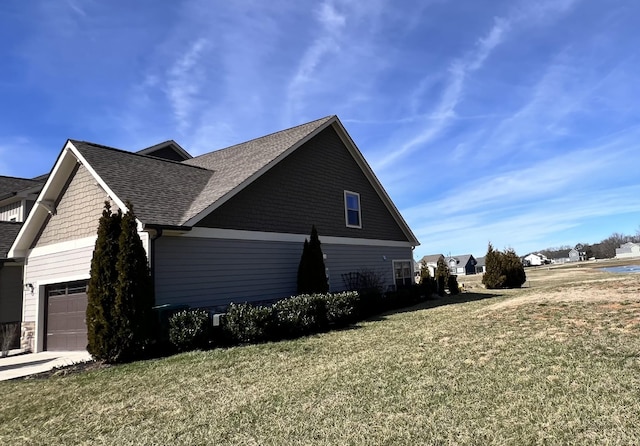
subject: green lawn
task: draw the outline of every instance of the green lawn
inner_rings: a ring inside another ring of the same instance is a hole
[[[369,321],[350,329],[293,341],[192,353],[68,376],[1,383],[0,445],[78,444],[213,444],[298,445],[540,444],[640,445],[640,275],[616,276],[584,268],[579,271],[565,269],[530,271],[531,288],[494,294],[472,287],[477,292],[444,299]]]

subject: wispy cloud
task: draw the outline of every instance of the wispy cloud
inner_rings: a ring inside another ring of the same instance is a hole
[[[202,82],[206,79],[204,69],[199,65],[203,54],[207,46],[207,40],[203,38],[198,38],[186,51],[169,70],[167,78],[167,95],[171,103],[175,118],[178,124],[178,131],[184,131],[190,126],[192,117],[191,115],[193,108],[197,105],[193,104],[198,101],[198,94],[200,91]]]
[[[510,21],[503,18],[495,18],[494,23],[488,33],[477,41],[473,50],[461,58],[453,61],[448,69],[445,87],[438,104],[421,123],[421,128],[417,134],[403,143],[396,149],[376,163],[377,167],[384,168],[418,148],[433,142],[451,122],[456,116],[456,108],[463,96],[465,80],[472,73],[480,69],[492,52],[502,41],[510,26]],[[431,75],[422,80],[418,88],[419,92],[425,90],[425,84],[431,83]],[[412,102],[417,99],[413,98]]]
[[[435,142],[452,123],[457,117],[457,107],[464,98],[465,86],[470,76],[475,72],[480,70],[491,55],[507,38],[512,31],[540,24],[570,10],[578,0],[567,0],[558,2],[549,1],[532,4],[532,2],[520,3],[507,15],[493,18],[493,23],[488,32],[476,40],[472,49],[462,56],[452,61],[447,69],[443,90],[436,105],[421,122],[413,136],[398,144],[394,144],[394,149],[375,163],[378,168],[383,169],[390,166],[417,150]],[[425,86],[433,83],[433,74],[430,73],[420,81],[413,97],[409,98],[409,103],[414,105],[418,100],[416,96],[427,92]]]
[[[305,95],[305,91],[314,80],[314,74],[319,65],[327,55],[340,49],[340,38],[347,22],[347,17],[339,11],[333,1],[327,0],[321,3],[316,13],[316,18],[320,27],[320,32],[311,45],[305,52],[287,88],[287,119],[290,123],[300,112]]]

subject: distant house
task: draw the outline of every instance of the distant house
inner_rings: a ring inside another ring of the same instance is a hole
[[[538,253],[531,253],[523,257],[523,264],[526,266],[538,266],[546,264],[551,263],[549,259],[544,254]]]
[[[427,255],[422,257],[419,262],[417,262],[420,266],[427,267],[431,276],[435,278],[435,272],[437,268],[437,264],[440,259],[444,260],[444,256],[441,254],[435,254],[431,255]]]
[[[640,257],[640,243],[635,243],[629,242],[620,246],[620,248],[616,248],[616,254],[615,258],[619,259],[623,258],[627,258]]]
[[[582,260],[584,260],[583,259],[580,252],[579,251],[575,249],[572,249],[568,251],[569,262],[578,262]]]
[[[477,259],[476,260],[476,274],[484,274],[486,271],[486,263],[485,261],[486,257],[481,257]]]
[[[552,264],[561,264],[581,261],[583,258],[580,252],[574,248],[570,250],[565,250],[557,251],[553,256],[551,260]]]
[[[446,258],[445,261],[449,268],[450,274],[459,276],[470,275],[476,274],[476,266],[477,262],[475,258],[470,254],[464,254],[466,255],[453,256]]]

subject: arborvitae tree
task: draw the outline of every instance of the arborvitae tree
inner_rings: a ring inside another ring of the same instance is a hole
[[[328,292],[329,288],[321,245],[316,228],[313,225],[309,242],[305,240],[305,244],[299,266],[298,275],[298,293],[303,294],[324,293]]]
[[[526,277],[523,265],[516,253],[511,249],[506,250],[504,253],[493,249],[493,246],[489,243],[487,254],[485,258],[486,270],[482,279],[482,283],[489,289],[506,288],[519,288],[525,283]]]
[[[116,295],[117,274],[116,267],[116,262],[121,225],[122,214],[120,210],[116,213],[112,213],[110,203],[107,201],[100,219],[95,247],[91,264],[90,277],[87,294],[88,300],[86,315],[86,321],[88,333],[88,341],[87,350],[96,359],[100,360],[113,361],[117,343],[113,321],[113,311]]]
[[[425,296],[426,298],[430,298],[432,294],[437,293],[437,284],[435,279],[431,275],[428,267],[426,264],[422,264],[420,270],[420,285],[421,291]]]
[[[447,281],[447,286],[449,290],[452,295],[456,295],[460,293],[459,285],[457,280],[457,276],[455,275],[450,275]]]
[[[309,267],[309,241],[305,238],[302,255],[299,264],[297,278],[297,290],[298,294],[304,294],[309,287],[310,280],[309,275],[310,268]]]
[[[445,292],[445,287],[448,281],[450,273],[447,265],[444,259],[442,257],[438,260],[435,273],[435,277],[437,284],[437,292],[439,296],[444,296]]]
[[[139,358],[150,341],[152,321],[152,309],[154,302],[152,283],[146,252],[137,231],[137,225],[132,203],[127,202],[126,205],[129,210],[121,219],[121,232],[119,238],[119,250],[116,263],[117,277],[116,296],[113,314],[118,344],[118,350],[116,360],[120,362]]]
[[[487,289],[503,288],[506,278],[503,273],[502,258],[500,251],[495,251],[491,243],[489,243],[487,253],[485,257],[485,262],[486,270],[481,281]]]
[[[506,281],[504,286],[510,288],[520,288],[526,281],[526,274],[522,262],[513,249],[507,249],[503,255],[503,262],[505,271]]]

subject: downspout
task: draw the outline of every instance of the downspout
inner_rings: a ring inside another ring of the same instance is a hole
[[[155,304],[155,299],[156,277],[156,253],[155,244],[156,240],[163,236],[163,232],[162,228],[158,227],[153,229],[153,237],[150,233],[150,273],[152,282],[152,286],[154,299],[154,306]]]

